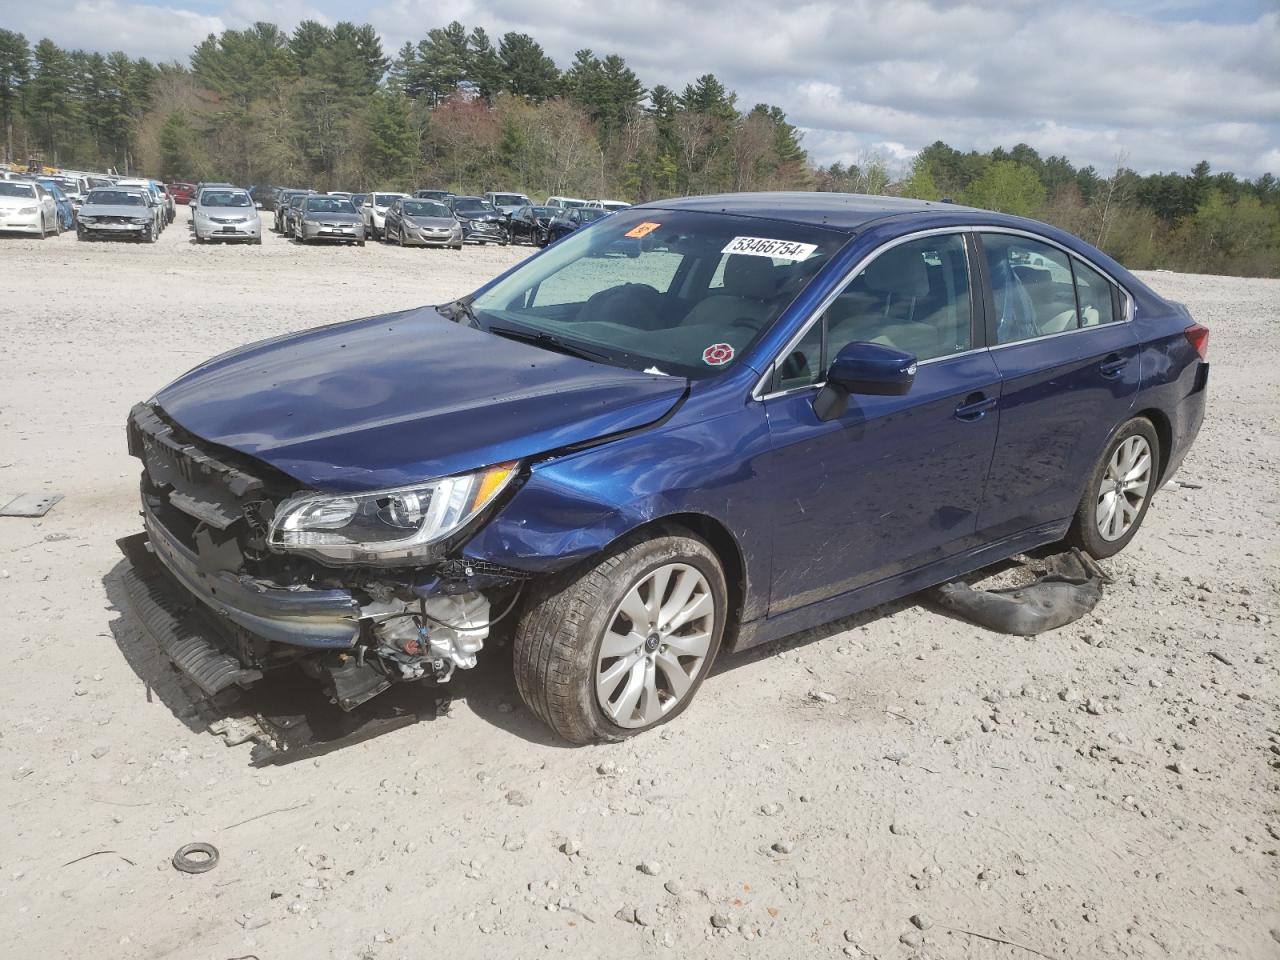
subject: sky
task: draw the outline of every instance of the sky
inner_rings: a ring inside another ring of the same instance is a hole
[[[1251,179],[1267,171],[1280,176],[1280,0],[1001,0],[1000,4],[951,0],[671,0],[555,0],[551,3],[507,0],[51,0],[32,3],[0,0],[0,26],[68,47],[185,62],[195,44],[208,34],[266,19],[290,30],[301,20],[372,22],[389,54],[453,19],[485,28],[495,40],[508,30],[532,34],[563,69],[579,48],[622,55],[647,86],[663,83],[677,90],[708,71],[738,93],[740,109],[762,101],[780,106],[804,133],[803,143],[816,163],[859,162],[874,154],[903,169],[917,150],[939,139],[965,151],[1024,143],[1107,173],[1122,161],[1140,172],[1187,171],[1200,160]]]

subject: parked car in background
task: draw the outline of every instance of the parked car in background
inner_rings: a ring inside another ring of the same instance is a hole
[[[1156,491],[1178,471],[1205,417],[1208,330],[1099,250],[1059,230],[1027,219],[918,201],[828,194],[750,194],[685,198],[644,205],[600,220],[454,302],[280,336],[206,361],[131,410],[128,450],[142,461],[141,512],[153,555],[171,573],[146,588],[217,612],[197,656],[174,654],[178,666],[217,664],[220,685],[252,684],[276,666],[301,665],[347,711],[398,681],[444,681],[478,663],[492,623],[511,613],[514,682],[530,710],[570,743],[625,739],[680,716],[722,653],[741,651],[968,574],[1009,557],[1063,540],[1095,557],[1111,557],[1135,539]],[[1054,265],[1048,277],[1025,273],[1030,253]],[[634,260],[607,255],[631,240],[643,240]]]
[[[531,203],[530,199],[526,195],[514,193],[488,192],[484,194],[484,198],[498,211],[509,217],[520,208]]]
[[[554,242],[585,225],[608,215],[606,211],[600,208],[584,207],[560,208],[558,214],[549,222],[546,232],[546,243]]]
[[[142,190],[149,199],[149,205],[156,219],[156,231],[157,235],[163,231],[169,220],[163,197],[155,183],[147,179],[133,178],[121,178],[116,181],[115,186]]]
[[[550,224],[561,212],[560,208],[529,205],[520,208],[512,214],[508,221],[507,228],[512,243],[528,243],[538,246],[545,246],[548,242],[548,229]]]
[[[421,199],[430,199],[445,202],[456,195],[450,191],[439,189],[420,189],[414,191],[413,197]]]
[[[274,219],[274,228],[277,233],[290,233],[286,228],[286,215],[293,197],[301,195],[305,196],[313,191],[295,188],[288,188],[280,190],[277,196],[273,213]]]
[[[219,242],[243,242],[262,244],[262,225],[260,215],[250,194],[245,190],[234,188],[215,188],[202,191],[199,204],[192,212],[194,234],[196,243]]]
[[[461,224],[464,240],[481,244],[494,243],[505,245],[509,242],[506,224],[506,217],[482,197],[468,196],[455,196],[448,199],[448,205]]]
[[[53,198],[59,214],[59,223],[58,232],[74,228],[75,216],[71,202],[63,193],[58,184],[53,179],[41,178],[35,181],[46,190]]]
[[[395,199],[407,196],[407,194],[391,192],[373,192],[365,195],[360,211],[364,221],[366,237],[373,239],[380,239],[383,234],[387,209]]]
[[[92,189],[81,208],[77,225],[77,236],[79,240],[122,238],[155,243],[159,236],[158,208],[150,191],[138,186],[112,186]]]
[[[316,194],[302,198],[298,209],[293,216],[294,238],[304,244],[316,241],[329,241],[365,245],[364,219],[359,211],[344,197]]]
[[[301,191],[290,194],[283,205],[280,217],[281,226],[280,233],[291,237],[296,235],[296,227],[299,214],[303,204],[309,196],[315,195],[313,191]]]
[[[390,242],[395,242],[403,246],[444,246],[461,250],[463,243],[463,228],[447,204],[440,201],[403,197],[395,200],[388,208],[384,228],[384,238]]]
[[[188,205],[194,197],[196,185],[194,183],[182,181],[175,181],[166,185],[176,204]]]
[[[61,231],[61,221],[56,201],[51,193],[38,183],[30,180],[15,180],[0,181],[0,232],[17,232],[34,234],[42,239],[51,234],[55,235]]]
[[[628,208],[632,205],[626,201],[593,199],[586,202],[585,206],[590,208],[601,209],[607,212],[615,212]]]
[[[552,196],[547,199],[545,206],[564,208],[566,209],[586,206],[588,201],[581,199],[568,197]]]
[[[329,196],[338,197],[349,200],[354,196],[351,192],[343,191],[327,191],[325,195]]]
[[[359,211],[361,210],[365,199],[369,194],[364,193],[353,193],[349,199],[353,206]]]
[[[166,218],[166,223],[172,224],[176,217],[176,201],[168,190],[166,185],[157,181],[152,183],[161,196]]]

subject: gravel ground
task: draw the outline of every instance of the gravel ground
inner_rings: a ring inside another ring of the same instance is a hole
[[[136,464],[125,452],[123,424],[129,406],[203,358],[254,338],[456,296],[524,255],[523,249],[302,248],[269,235],[260,248],[195,247],[181,221],[153,246],[0,238],[0,494],[53,488],[67,496],[43,521],[0,519],[0,604],[8,613],[9,682],[0,709],[0,937],[31,957],[334,958],[586,956],[1094,958],[1098,957],[1259,958],[1280,956],[1280,727],[1276,637],[1280,281],[1154,273],[1146,278],[1213,328],[1210,415],[1175,487],[1161,493],[1131,549],[1106,565],[1116,581],[1090,618],[1030,641],[991,634],[905,600],[722,663],[679,723],[622,745],[572,749],[554,741],[521,705],[500,651],[458,679],[449,715],[285,768],[251,768],[248,744],[229,748],[194,721],[171,675],[120,600],[118,538],[137,533]],[[169,866],[174,849],[193,840],[217,844],[222,860],[212,872],[188,877]]]

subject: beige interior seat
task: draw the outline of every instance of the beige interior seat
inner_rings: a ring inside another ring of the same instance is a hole
[[[739,320],[763,321],[767,316],[777,292],[773,266],[768,259],[747,255],[732,255],[726,260],[723,273],[723,292],[706,297],[692,308],[681,323],[685,326],[705,326],[720,329]]]

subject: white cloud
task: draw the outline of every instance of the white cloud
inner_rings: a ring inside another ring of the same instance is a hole
[[[781,106],[806,133],[805,143],[817,162],[847,159],[872,149],[899,163],[938,138],[964,150],[1026,141],[1039,150],[1105,169],[1122,149],[1138,170],[1187,169],[1201,158],[1249,177],[1280,166],[1280,14],[1250,0],[1169,0],[1157,3],[1011,0],[993,6],[972,0],[810,0],[797,6],[762,0],[560,0],[554,5],[533,5],[522,0],[376,0],[360,11],[340,0],[186,0],[206,13],[166,5],[112,0],[46,0],[39,8],[21,6],[5,14],[6,26],[75,46],[126,49],[135,54],[184,57],[205,33],[264,19],[290,29],[301,18],[369,20],[381,32],[388,53],[453,19],[484,28],[496,39],[509,30],[530,33],[564,66],[579,48],[624,55],[645,83],[679,87],[710,71],[738,93],[741,107],[764,101]]]

